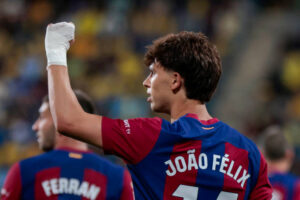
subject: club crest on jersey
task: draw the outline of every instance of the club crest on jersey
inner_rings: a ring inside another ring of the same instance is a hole
[[[46,180],[41,183],[44,191],[47,197],[50,197],[51,195],[64,194],[71,194],[81,196],[92,200],[96,199],[100,191],[100,187],[97,186],[86,181],[81,182],[77,179],[71,178],[72,179],[62,178],[52,178],[54,179]]]
[[[187,150],[188,157],[180,155],[175,157],[173,161],[170,159],[165,161],[165,165],[168,165],[168,168],[165,173],[169,176],[173,176],[177,173],[183,173],[187,171],[200,169],[203,170],[208,170],[217,171],[227,175],[228,176],[233,179],[243,188],[245,183],[247,179],[249,179],[251,175],[244,169],[242,165],[236,166],[235,161],[230,159],[228,153],[223,156],[217,154],[213,154],[212,157],[207,156],[207,154],[201,152],[197,159],[195,153],[195,149]],[[211,165],[208,165],[210,161]],[[208,167],[211,166],[211,169]]]

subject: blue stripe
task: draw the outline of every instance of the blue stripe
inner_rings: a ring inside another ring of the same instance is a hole
[[[66,157],[68,153],[64,152],[63,154],[57,154],[56,160],[57,159],[59,159],[61,163],[61,172],[60,177],[68,178],[70,180],[71,178],[75,178],[81,182],[79,183],[82,183],[84,172],[85,167],[82,159],[66,159]],[[77,200],[81,200],[81,196],[70,194],[66,194],[62,195],[59,195],[58,200],[68,199]]]

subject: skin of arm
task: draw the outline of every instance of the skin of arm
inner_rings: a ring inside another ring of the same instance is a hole
[[[101,147],[102,145],[102,140],[101,127],[102,117],[98,115],[91,114],[84,112],[79,103],[71,87],[67,67],[59,65],[49,65],[48,68],[48,88],[50,108],[54,123],[56,128],[61,134]]]

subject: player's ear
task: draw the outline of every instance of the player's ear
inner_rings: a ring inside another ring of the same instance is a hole
[[[179,73],[177,72],[172,72],[172,77],[171,88],[175,93],[182,87],[183,83],[183,79]]]

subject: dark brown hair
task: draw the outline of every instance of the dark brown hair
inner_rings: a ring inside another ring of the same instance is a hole
[[[286,139],[282,130],[279,126],[275,126],[275,125],[266,129],[264,133],[265,138],[264,139],[264,145],[263,143],[265,155],[269,160],[273,160],[274,161],[279,160],[285,157],[287,149],[291,149],[291,147]]]
[[[144,61],[147,66],[151,65],[154,61],[158,61],[165,69],[177,72],[184,78],[184,85],[186,90],[187,98],[199,100],[202,103],[208,102],[212,96],[216,88],[222,72],[221,62],[219,54],[215,46],[211,43],[205,35],[201,33],[188,32],[184,31],[177,34],[169,34],[154,41],[151,45],[147,47],[147,51],[144,58]]]
[[[89,113],[94,114],[96,111],[95,107],[91,99],[87,94],[80,90],[76,89],[75,91],[74,89],[74,92],[79,103],[85,112]],[[49,100],[49,96],[47,94],[43,99],[42,103],[43,102],[47,102],[48,104]]]

